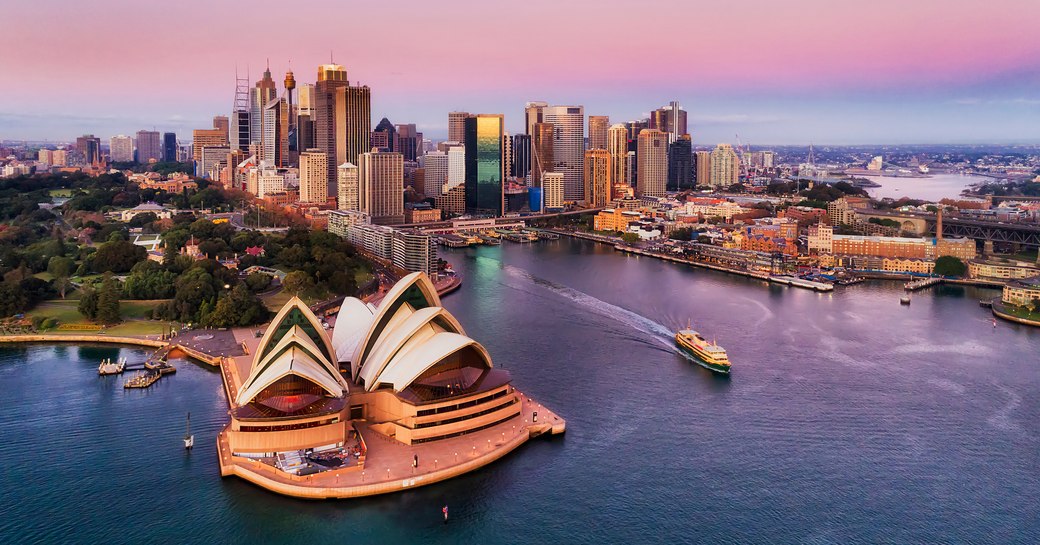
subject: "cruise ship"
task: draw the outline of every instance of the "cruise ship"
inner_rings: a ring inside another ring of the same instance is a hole
[[[715,343],[706,340],[688,324],[687,328],[678,331],[675,338],[677,346],[684,352],[694,357],[698,364],[714,372],[729,375],[731,366],[725,349]]]

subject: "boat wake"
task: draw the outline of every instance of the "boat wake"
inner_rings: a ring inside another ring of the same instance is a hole
[[[652,338],[670,351],[679,352],[675,349],[672,339],[674,332],[665,326],[644,316],[619,306],[612,304],[580,291],[531,274],[529,271],[479,255],[476,259],[488,259],[499,264],[503,271],[511,277],[520,279],[545,289],[599,315],[607,317],[629,327],[629,331],[634,330],[645,334]]]

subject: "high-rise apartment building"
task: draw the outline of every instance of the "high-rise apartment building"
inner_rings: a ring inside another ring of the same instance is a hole
[[[435,151],[425,154],[419,158],[419,164],[423,170],[424,196],[430,198],[434,198],[442,194],[448,181],[448,155],[440,151]]]
[[[740,166],[738,155],[730,144],[720,144],[711,152],[710,161],[711,168],[710,173],[710,186],[717,188],[727,188],[732,185],[738,183],[739,179]]]
[[[695,173],[695,182],[697,186],[711,186],[711,155],[709,151],[698,150],[694,153]]]
[[[464,143],[465,133],[465,120],[471,115],[467,112],[449,112],[448,117],[448,137],[447,141],[452,142],[456,142],[460,144]]]
[[[504,209],[504,180],[505,176],[503,154],[504,114],[478,114],[465,119],[465,157],[466,161],[465,184],[466,210],[471,213],[483,215],[502,216]]]
[[[178,148],[176,134],[172,132],[163,132],[162,153],[162,160],[169,162],[177,161],[177,150]]]
[[[694,186],[692,181],[693,171],[692,141],[689,134],[681,135],[681,136],[669,145],[668,160],[668,185],[669,189],[677,191],[684,188],[690,188]]]
[[[608,141],[607,150],[610,155],[612,171],[611,179],[615,187],[614,194],[614,198],[618,198],[620,195],[616,187],[620,185],[628,185],[627,168],[628,140],[628,133],[624,124],[614,124],[608,130]]]
[[[544,172],[542,179],[542,186],[544,202],[543,210],[550,211],[555,211],[562,210],[564,206],[564,177],[563,173],[551,172]]]
[[[329,193],[328,186],[328,156],[319,150],[313,148],[299,154],[299,179],[300,201],[308,203],[324,204],[328,202]]]
[[[541,109],[545,122],[553,124],[553,152],[554,166],[552,170],[564,174],[564,201],[578,201],[584,198],[583,170],[584,150],[584,111],[582,106],[548,106]]]
[[[585,202],[592,207],[605,207],[612,198],[613,192],[611,154],[605,149],[590,149],[585,151],[584,160]]]
[[[592,116],[591,114],[588,118],[588,149],[608,149],[609,116]]]
[[[143,130],[136,133],[137,161],[142,164],[147,164],[153,161],[157,162],[163,160],[163,152],[159,132]],[[223,139],[218,143],[223,145]]]
[[[654,129],[645,129],[639,132],[637,147],[637,173],[636,192],[637,196],[648,196],[659,197],[665,195],[666,189],[668,162],[667,157],[668,137],[664,132]]]
[[[363,210],[361,199],[361,193],[359,172],[357,166],[351,163],[342,163],[337,169],[337,206],[339,210],[354,211],[359,211]]]
[[[134,142],[132,137],[122,135],[110,137],[110,159],[114,162],[134,162]]]
[[[359,155],[358,169],[359,173],[362,212],[367,212],[375,224],[387,224],[404,223],[404,163],[402,154],[395,152],[367,152]]]

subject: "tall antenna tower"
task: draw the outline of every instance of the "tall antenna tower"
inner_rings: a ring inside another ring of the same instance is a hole
[[[248,75],[243,78],[239,73],[236,64],[235,76],[236,74],[236,89],[234,99],[233,112],[249,112],[249,82]]]

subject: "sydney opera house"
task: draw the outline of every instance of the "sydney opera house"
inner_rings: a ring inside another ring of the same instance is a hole
[[[314,498],[351,497],[383,493],[436,482],[487,465],[536,435],[562,433],[566,422],[514,388],[509,373],[494,366],[490,355],[441,304],[433,283],[423,273],[413,273],[392,286],[377,306],[354,298],[344,299],[330,332],[302,301],[293,297],[260,335],[241,335],[249,355],[228,359],[221,365],[229,401],[231,421],[217,438],[222,475],[237,475],[266,488],[289,495]]]

